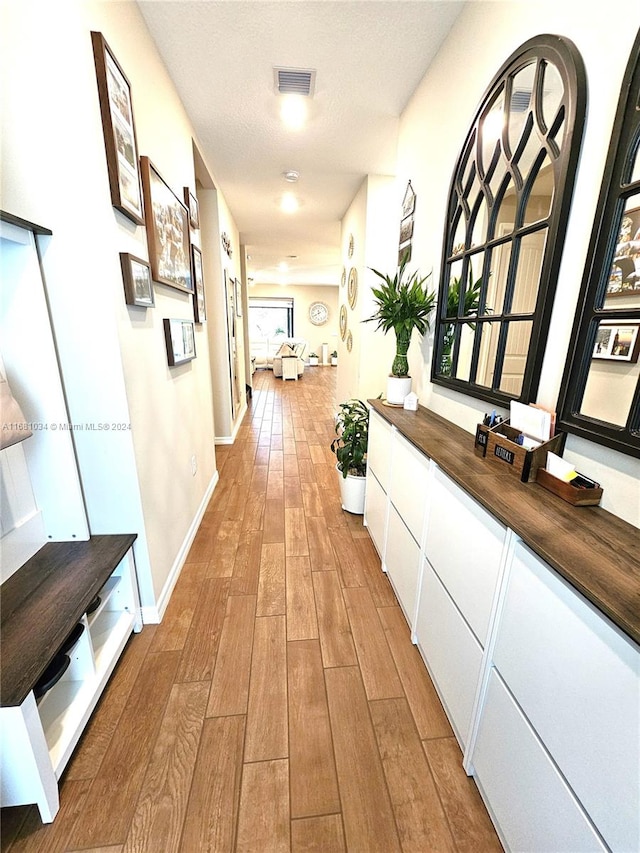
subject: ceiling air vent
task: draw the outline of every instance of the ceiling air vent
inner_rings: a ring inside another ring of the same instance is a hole
[[[512,91],[511,100],[511,110],[514,112],[526,112],[529,108],[532,93],[531,90],[519,90],[517,89]]]
[[[315,69],[302,69],[296,68],[274,67],[274,81],[275,89],[278,94],[295,94],[312,97],[314,93],[316,72]]]

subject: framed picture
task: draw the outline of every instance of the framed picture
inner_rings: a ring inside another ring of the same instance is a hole
[[[241,287],[241,283],[239,279],[235,279],[234,286],[235,295],[235,299],[236,317],[242,317],[242,302]]]
[[[640,294],[640,207],[626,210],[622,213],[617,243],[607,286],[607,296],[622,296]]]
[[[196,358],[194,324],[192,321],[180,319],[169,319],[165,318],[163,322],[168,362],[169,366],[177,366]]]
[[[411,259],[412,253],[412,245],[411,241],[407,242],[407,243],[400,246],[398,252],[398,267],[400,267],[404,261],[404,263],[408,263]]]
[[[411,239],[413,234],[413,229],[414,223],[413,216],[409,216],[401,221],[400,231],[399,246],[405,243]]]
[[[596,336],[593,354],[593,359],[600,359],[634,363],[638,361],[640,346],[640,338],[639,334],[640,324],[636,323],[600,323]]]
[[[192,193],[189,187],[184,187],[183,194],[184,192],[184,202],[189,212],[189,220],[191,227],[198,230],[200,227],[199,206],[197,197]]]
[[[194,292],[193,296],[194,304],[194,321],[199,324],[203,323],[206,319],[205,293],[204,284],[202,254],[198,246],[192,245],[191,249],[192,253],[192,272],[194,287]]]
[[[415,210],[416,194],[412,187],[410,179],[409,180],[402,203],[402,214],[401,219],[404,219],[413,214]]]
[[[96,71],[112,205],[137,224],[144,224],[143,198],[141,189],[138,153],[132,107],[131,88],[128,80],[100,32],[91,32]]]
[[[140,162],[145,209],[147,238],[151,270],[154,281],[162,283],[183,291],[192,292],[189,220],[189,213],[186,207],[175,195],[148,158],[143,156]]]
[[[147,262],[128,253],[120,253],[120,257],[126,301],[128,305],[143,307],[154,307],[154,297],[150,266]]]

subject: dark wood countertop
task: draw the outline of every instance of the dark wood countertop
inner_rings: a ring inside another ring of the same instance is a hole
[[[2,655],[0,694],[2,707],[20,705],[24,700],[96,595],[136,540],[136,534],[94,535],[88,541],[49,542],[0,586],[0,644]]]
[[[590,601],[629,637],[640,645],[640,530],[599,507],[574,507],[535,483],[525,483],[474,453],[474,436],[422,406],[416,412],[386,406],[379,400],[368,400],[371,407],[423,453],[434,460],[442,470],[489,511],[513,531],[532,549]]]

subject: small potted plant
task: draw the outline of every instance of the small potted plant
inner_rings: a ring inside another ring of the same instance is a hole
[[[365,486],[366,482],[369,410],[361,400],[353,399],[339,405],[340,410],[336,416],[335,429],[337,437],[332,442],[331,449],[337,458],[336,468],[340,475],[342,507],[345,511],[360,515],[364,513]]]
[[[312,366],[317,366],[319,362],[319,360],[318,356],[315,352],[311,352],[309,356],[309,365]]]
[[[337,366],[338,360],[338,355],[337,350],[334,350],[331,354],[331,365],[333,366]]]
[[[396,337],[396,353],[388,380],[386,398],[388,403],[402,405],[405,397],[411,390],[411,379],[408,368],[407,353],[414,328],[422,335],[430,328],[429,316],[433,310],[436,300],[436,293],[427,291],[424,286],[431,273],[420,279],[416,270],[404,281],[406,261],[405,258],[393,278],[372,268],[370,270],[384,282],[379,288],[371,288],[377,308],[376,312],[364,322],[377,321],[377,329],[382,329],[385,334],[393,329]]]

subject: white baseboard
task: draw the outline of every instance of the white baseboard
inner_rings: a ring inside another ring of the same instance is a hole
[[[227,436],[214,436],[214,444],[225,445],[232,445],[235,441],[243,419],[247,411],[246,400],[236,419],[231,435]]]
[[[219,474],[216,469],[208,486],[203,498],[175,560],[161,593],[155,606],[141,607],[143,624],[156,624],[161,622],[175,586],[179,577],[190,548],[196,535],[212,494],[219,479]]]

